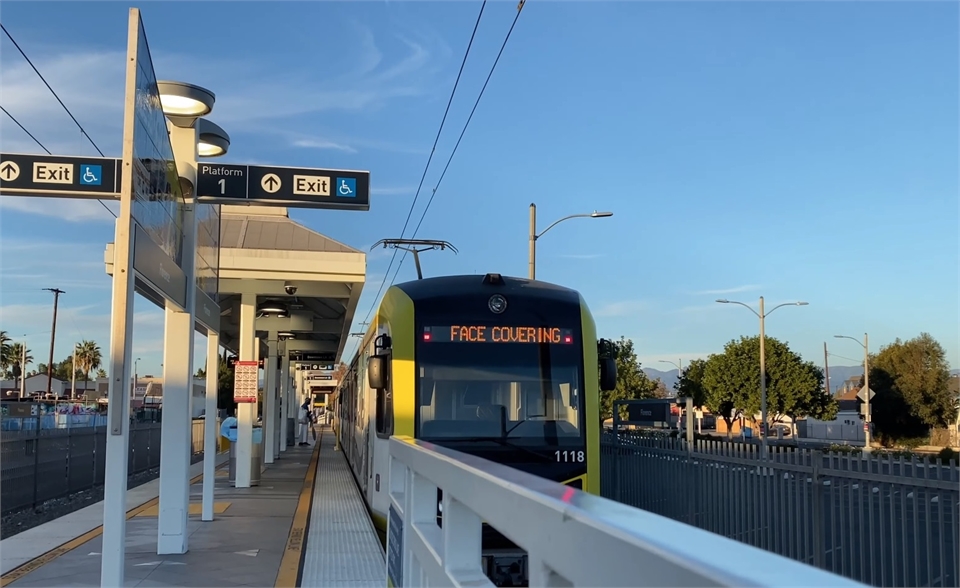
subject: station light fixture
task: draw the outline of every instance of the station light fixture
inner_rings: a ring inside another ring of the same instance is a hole
[[[267,301],[259,305],[258,312],[262,314],[272,314],[287,315],[287,309],[286,305],[275,301]]]
[[[296,337],[295,333],[286,331],[280,331],[282,332],[278,332],[278,337],[285,340],[288,339],[295,339]]]
[[[229,148],[230,142],[229,136],[222,128],[211,121],[204,118],[200,118],[196,120],[198,139],[198,157],[218,157],[226,154]]]
[[[595,211],[589,215],[593,218],[598,218],[609,217],[613,216],[613,212],[601,212]]]
[[[212,111],[215,101],[215,95],[211,91],[196,85],[175,81],[158,81],[157,84],[160,96],[160,100],[163,111],[167,116],[194,117],[204,116]]]

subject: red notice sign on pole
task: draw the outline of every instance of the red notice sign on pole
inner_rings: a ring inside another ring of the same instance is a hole
[[[239,403],[256,403],[258,399],[259,369],[259,361],[237,361],[235,365],[234,398],[234,402]]]

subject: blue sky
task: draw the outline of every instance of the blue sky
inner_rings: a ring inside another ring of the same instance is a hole
[[[719,297],[769,306],[800,298],[810,306],[780,309],[767,320],[767,331],[819,365],[826,340],[837,364],[854,364],[862,351],[854,342],[833,340],[833,334],[870,335],[872,348],[928,331],[944,345],[953,368],[960,367],[958,255],[958,8],[955,3],[563,2],[530,1],[417,236],[451,241],[461,251],[424,254],[425,274],[489,272],[526,275],[528,204],[536,201],[541,226],[571,213],[612,210],[614,218],[570,220],[538,242],[538,278],[579,289],[591,305],[603,337],[632,337],[644,366],[668,369],[660,360],[687,360],[716,352],[731,338],[756,333],[757,319],[744,308],[712,302]],[[480,2],[144,3],[141,7],[158,77],[198,83],[218,94],[212,119],[232,135],[229,162],[371,170],[373,192],[370,212],[292,210],[294,220],[364,251],[381,238],[399,236],[480,6]],[[0,210],[0,328],[26,338],[36,360],[47,361],[52,301],[44,287],[62,287],[56,357],[62,359],[81,336],[109,347],[109,280],[103,271],[103,245],[113,239],[113,219],[97,202],[4,198]],[[120,156],[127,3],[4,2],[3,22],[107,156]],[[0,46],[1,103],[54,153],[93,155],[94,151],[6,37]],[[416,224],[515,13],[516,2],[489,2],[411,225]],[[163,313],[138,299],[134,343],[141,374],[160,372]],[[366,316],[391,256],[380,249],[368,255],[368,281],[357,321]],[[39,152],[39,148],[4,116],[0,126],[2,151]],[[416,278],[412,260],[406,261],[397,281]]]

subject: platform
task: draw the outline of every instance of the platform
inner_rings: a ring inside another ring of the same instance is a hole
[[[126,547],[125,586],[153,587],[222,586],[304,586],[349,587],[386,586],[384,552],[343,454],[335,450],[334,433],[325,426],[312,447],[290,447],[276,462],[265,467],[258,487],[234,489],[222,469],[217,471],[215,486],[215,521],[202,523],[199,514],[203,476],[191,479],[191,512],[188,523],[190,551],[184,555],[156,555],[157,531],[156,490],[150,498],[145,490],[129,493]],[[3,576],[3,588],[100,586],[101,542],[99,528],[89,529],[93,511],[80,518],[86,522],[65,526],[62,522],[77,512],[34,529],[33,554],[21,546],[18,560],[4,564],[12,570]]]

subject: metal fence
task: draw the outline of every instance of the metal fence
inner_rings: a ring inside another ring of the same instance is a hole
[[[800,447],[771,447],[767,459],[762,461],[758,445],[699,440],[689,449],[685,440],[605,433],[601,445],[601,483],[603,496],[804,562],[874,586],[960,586],[960,467],[937,460],[830,452]]]
[[[12,430],[3,430],[0,445],[0,513],[5,514],[27,507],[34,507],[48,500],[60,498],[101,485],[104,479],[106,436],[106,426],[75,426],[47,429],[25,426],[19,426]],[[161,423],[131,421],[128,474],[134,475],[160,466]],[[204,420],[194,420],[192,427],[192,449],[194,462],[202,458]],[[22,425],[32,419],[24,418]]]

